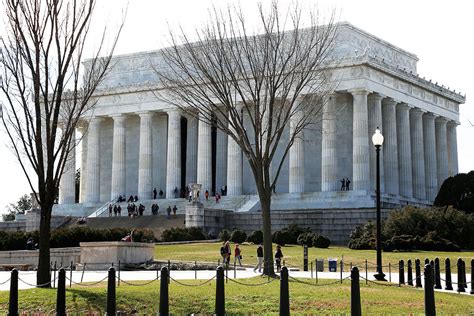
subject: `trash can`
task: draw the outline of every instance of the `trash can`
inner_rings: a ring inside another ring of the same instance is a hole
[[[316,268],[318,272],[323,272],[324,270],[324,260],[323,258],[320,258],[316,259]]]
[[[328,258],[328,264],[329,272],[337,272],[337,259],[335,258]]]

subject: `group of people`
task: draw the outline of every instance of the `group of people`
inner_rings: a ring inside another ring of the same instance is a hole
[[[132,202],[127,205],[127,211],[129,217],[143,216],[145,211],[145,206],[141,202],[138,206]],[[108,209],[109,213],[109,217],[112,217],[112,213],[115,216],[121,216],[121,206],[118,204],[109,204]],[[175,203],[172,209],[170,204],[167,209],[167,219],[171,218],[171,212],[175,218],[178,209]],[[151,204],[151,211],[152,215],[158,215],[159,209],[159,205],[155,203]]]
[[[225,241],[220,249],[220,253],[224,267],[228,268],[230,263],[230,259],[232,255],[231,247],[229,241]],[[257,248],[257,263],[254,268],[254,272],[258,271],[260,274],[262,271],[262,267],[264,260],[264,256],[263,247],[261,243]],[[280,245],[277,245],[275,255],[274,254],[277,272],[281,272],[281,266],[283,255]],[[234,252],[233,250],[234,258],[234,266],[238,261],[239,266],[242,266],[242,251],[237,242],[234,247]]]
[[[350,182],[349,178],[343,178],[340,180],[341,184],[341,191],[348,191],[350,190],[350,186],[351,180]]]
[[[171,211],[173,211],[173,216],[176,217],[177,208],[176,203],[173,207],[172,209],[170,205],[169,205],[167,209],[167,218],[170,219],[171,217]]]

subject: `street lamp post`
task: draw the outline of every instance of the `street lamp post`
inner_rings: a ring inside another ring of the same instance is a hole
[[[382,260],[381,237],[381,220],[380,185],[380,149],[383,143],[384,138],[380,131],[378,127],[377,127],[373,136],[372,137],[372,141],[375,147],[376,151],[376,247],[377,259],[376,257],[377,265],[377,271],[374,277],[379,281],[386,281],[385,276],[382,270]]]

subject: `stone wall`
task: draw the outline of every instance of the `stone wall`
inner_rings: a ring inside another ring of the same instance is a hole
[[[376,219],[376,210],[373,208],[363,208],[365,209],[313,210],[272,211],[272,232],[286,227],[290,224],[297,224],[303,227],[309,227],[313,231],[328,237],[333,244],[345,245],[348,242],[351,231],[357,226]],[[238,212],[210,209],[202,209],[194,211],[195,218],[188,216],[188,210],[187,208],[186,223],[187,227],[194,226],[199,227],[203,227],[207,233],[215,233],[219,231],[224,227],[230,230],[237,228],[241,229],[249,233],[255,230],[260,230],[262,221],[261,212]],[[392,209],[384,209],[382,212],[382,218],[386,218]]]
[[[8,221],[4,222],[0,222],[0,231],[12,232],[19,231],[25,231],[26,227],[26,221]]]
[[[17,250],[13,251],[0,251],[0,264],[29,264],[33,268],[37,267],[39,251],[37,250]],[[80,262],[80,247],[71,247],[69,248],[51,248],[50,253],[50,259],[52,263],[56,262],[56,267],[65,266],[69,266],[71,260],[74,264]]]

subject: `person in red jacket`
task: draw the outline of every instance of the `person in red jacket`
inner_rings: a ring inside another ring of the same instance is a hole
[[[235,244],[234,253],[234,266],[238,260],[239,266],[242,266],[241,261],[242,257],[241,253],[241,249],[240,249],[238,244]]]

